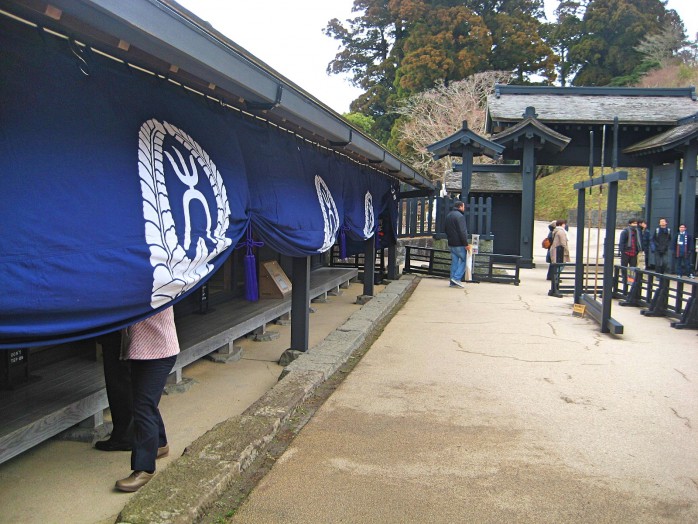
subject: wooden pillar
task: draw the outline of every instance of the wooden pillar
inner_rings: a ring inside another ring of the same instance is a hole
[[[375,235],[365,241],[364,248],[364,279],[363,296],[374,296],[375,260],[376,254]]]
[[[646,169],[645,201],[645,219],[651,232],[656,225],[652,219],[652,207],[653,203],[652,194],[652,181],[654,174],[654,170],[653,165]]]
[[[674,234],[678,233],[678,226],[682,223],[686,224],[687,232],[693,239],[695,234],[694,228],[696,207],[695,204],[696,196],[696,174],[698,151],[698,142],[694,140],[688,147],[685,152],[683,160],[683,167],[681,179],[681,197],[679,221],[674,229]]]
[[[469,147],[466,146],[462,154],[462,170],[461,191],[461,195],[460,199],[467,204],[472,183],[473,163],[473,150]]]
[[[304,352],[308,350],[309,346],[309,318],[310,296],[310,257],[293,257],[292,292],[291,333],[291,345],[290,349]]]
[[[575,262],[575,286],[574,303],[581,303],[581,296],[584,292],[584,238],[585,210],[585,202],[586,188],[577,189],[578,194],[577,217],[577,232]]]
[[[612,293],[613,265],[615,246],[615,235],[617,207],[618,185],[617,180],[610,183],[608,187],[607,206],[606,235],[604,243],[604,260],[603,283],[601,333],[607,333],[611,332],[609,322],[611,318]]]
[[[535,192],[535,165],[534,138],[525,138],[523,151],[522,170],[522,193],[520,245],[521,267],[528,268],[534,267],[533,260],[533,240],[534,218]]]
[[[392,245],[388,247],[388,259],[387,278],[390,280],[394,280],[398,279],[397,254],[397,245]]]

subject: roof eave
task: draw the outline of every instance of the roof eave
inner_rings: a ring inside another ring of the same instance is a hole
[[[330,141],[348,142],[352,136],[352,151],[370,160],[377,161],[384,157],[382,147],[348,123],[344,118],[238,46],[215,32],[210,26],[170,0],[146,0],[125,2],[120,0],[52,0],[52,5],[102,31],[120,38],[143,51],[177,66],[228,91],[245,97],[254,103],[269,104],[273,112],[295,124]],[[415,187],[434,190],[433,183],[398,160],[400,168],[397,172],[390,171],[391,175]]]

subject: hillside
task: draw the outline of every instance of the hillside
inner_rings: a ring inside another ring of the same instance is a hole
[[[572,187],[575,183],[589,179],[588,168],[584,167],[568,167],[536,180],[535,220],[551,220],[557,218],[567,218],[569,210],[577,208],[577,191]],[[646,170],[637,168],[623,169],[629,172],[628,180],[619,183],[618,211],[637,212],[639,217],[645,201],[646,179]],[[587,209],[597,209],[599,202],[599,188],[594,188],[591,196],[587,189],[586,200]],[[607,192],[605,191],[602,196],[601,208],[605,208]],[[594,172],[594,177],[601,176],[601,171],[598,167]],[[606,168],[604,173],[609,174],[612,169]]]

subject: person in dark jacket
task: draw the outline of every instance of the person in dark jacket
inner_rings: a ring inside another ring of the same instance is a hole
[[[656,271],[663,274],[669,269],[669,255],[672,238],[671,230],[667,226],[667,220],[663,217],[659,219],[659,226],[655,230],[651,240],[651,250],[654,254],[654,263]]]
[[[628,221],[628,226],[621,231],[619,242],[619,249],[621,256],[621,266],[630,267],[637,267],[637,256],[639,252],[643,250],[641,236],[638,230],[638,224],[637,219],[632,219]]]
[[[644,252],[644,264],[643,268],[648,270],[650,263],[650,241],[651,243],[650,235],[651,237],[646,221],[640,220],[638,223],[638,230],[640,234],[642,249],[643,254]]]
[[[687,231],[685,224],[681,224],[674,243],[674,254],[676,262],[676,272],[679,277],[687,276],[693,278],[691,262],[693,249],[692,244],[692,240]]]
[[[454,203],[454,209],[449,212],[445,220],[445,230],[451,255],[450,287],[464,287],[461,282],[464,276],[467,256],[466,252],[471,250],[467,237],[467,227],[464,215],[465,205],[461,200]]]
[[[551,263],[551,248],[553,240],[553,234],[554,230],[557,226],[557,221],[553,220],[548,226],[549,232],[547,236],[549,242],[549,246],[546,253],[546,261],[549,265],[546,279],[550,281],[552,278],[554,267]]]

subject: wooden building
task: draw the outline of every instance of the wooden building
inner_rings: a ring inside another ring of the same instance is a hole
[[[522,256],[524,267],[533,265],[533,214],[535,198],[535,172],[538,165],[571,166],[643,167],[648,170],[646,210],[651,227],[661,215],[670,218],[670,225],[675,229],[679,222],[685,222],[692,235],[698,228],[696,221],[696,135],[692,118],[698,111],[695,88],[664,89],[626,88],[543,87],[498,85],[487,102],[486,140],[504,148],[500,156],[503,165],[478,166],[459,149],[452,152],[463,159],[462,172],[491,172],[516,173],[522,178],[519,223],[510,225],[512,229],[520,228],[518,254]],[[470,189],[464,178],[462,193],[468,196]],[[457,134],[449,137],[458,142]],[[477,141],[474,137],[467,137],[470,142]]]
[[[11,389],[0,391],[0,463],[80,421],[100,425],[107,403],[101,366],[95,359],[94,337],[137,321],[160,309],[174,304],[181,347],[173,379],[181,378],[181,367],[205,355],[232,356],[234,340],[290,313],[293,350],[308,350],[308,301],[356,278],[357,269],[326,267],[324,254],[335,242],[340,228],[364,244],[366,259],[364,294],[372,296],[375,238],[379,220],[389,225],[400,182],[430,192],[434,185],[311,95],[171,0],[18,0],[0,2],[2,120],[4,176],[0,186],[0,211],[5,228],[0,243],[0,263],[10,285],[0,301],[0,351],[12,372]],[[292,292],[256,302],[250,299],[251,273],[276,279],[279,269],[267,270],[266,261],[276,262],[288,277]],[[30,374],[40,381],[17,384]]]

